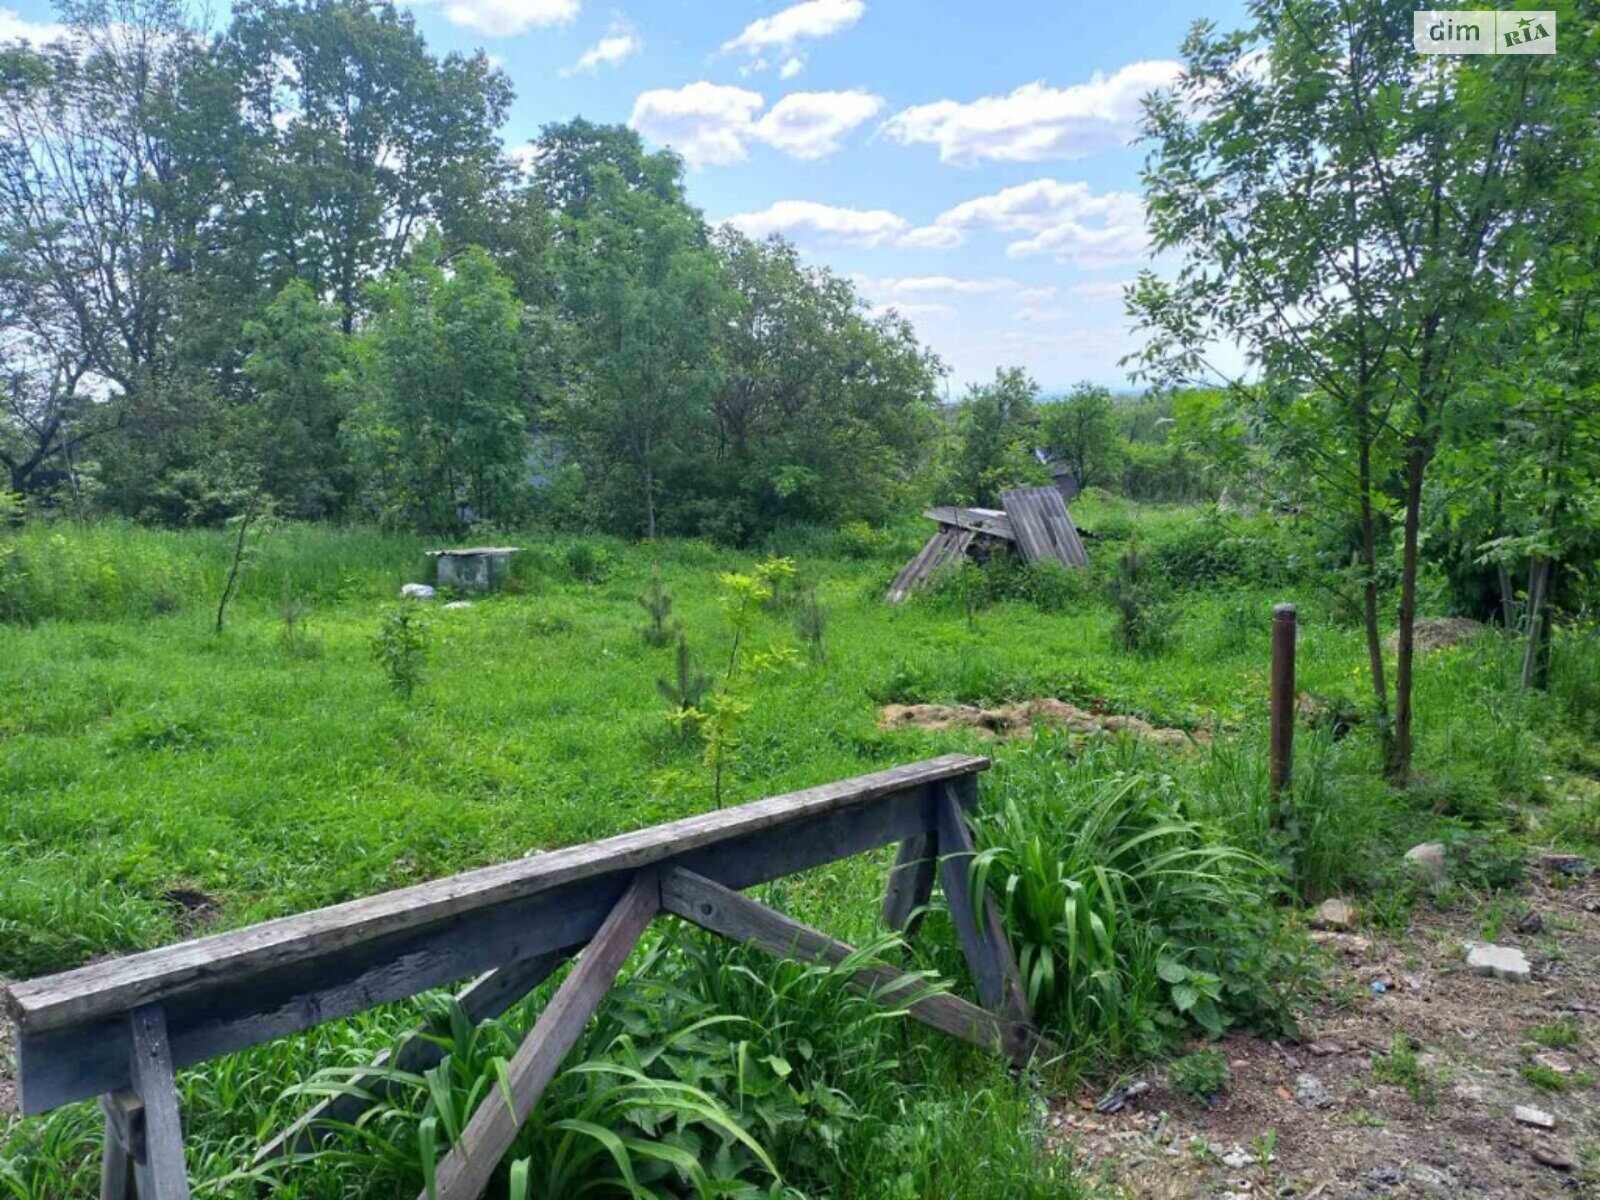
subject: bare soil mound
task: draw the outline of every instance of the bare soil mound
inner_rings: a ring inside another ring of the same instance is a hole
[[[1132,715],[1099,713],[1053,698],[1042,698],[990,708],[968,705],[915,704],[886,706],[880,711],[879,727],[885,730],[915,728],[939,731],[968,728],[987,736],[1030,736],[1039,725],[1055,726],[1082,736],[1126,734],[1177,749],[1210,742],[1209,732],[1158,727]]]
[[[1427,652],[1440,650],[1472,642],[1488,630],[1488,626],[1470,618],[1454,617],[1419,619],[1415,625],[1415,646],[1418,651]],[[1397,648],[1397,635],[1391,634],[1386,643],[1389,652],[1394,653]]]

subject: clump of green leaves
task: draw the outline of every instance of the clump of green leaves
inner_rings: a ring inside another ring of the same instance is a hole
[[[415,601],[403,600],[386,610],[373,643],[373,653],[386,675],[393,690],[408,702],[423,682],[428,651],[428,624]]]
[[[1420,1061],[1417,1045],[1404,1033],[1396,1033],[1391,1042],[1390,1053],[1375,1058],[1372,1065],[1372,1073],[1375,1080],[1403,1088],[1419,1104],[1430,1107],[1437,1101],[1437,1083]]]
[[[1177,1059],[1170,1064],[1167,1073],[1168,1083],[1178,1092],[1201,1104],[1209,1104],[1229,1086],[1231,1076],[1229,1065],[1224,1055],[1214,1050],[1202,1050]]]
[[[1107,584],[1107,596],[1116,613],[1115,638],[1122,648],[1144,655],[1157,654],[1167,646],[1175,619],[1173,611],[1165,600],[1165,585],[1149,569],[1136,543],[1118,558],[1116,569]]]
[[[313,657],[318,650],[307,634],[306,625],[311,609],[311,603],[293,589],[289,576],[285,574],[282,581],[279,606],[280,634],[280,643],[286,654],[299,659]]]
[[[1577,1025],[1571,1018],[1563,1017],[1554,1022],[1533,1027],[1529,1032],[1529,1038],[1542,1046],[1557,1049],[1573,1046],[1580,1040],[1580,1033]]]
[[[603,548],[588,541],[577,540],[567,546],[563,556],[566,572],[576,582],[593,584],[603,582],[611,571],[611,555]]]
[[[790,587],[798,575],[794,559],[787,557],[771,557],[757,564],[751,576],[766,589],[767,595],[763,603],[769,608],[778,609],[786,606],[792,595]]]
[[[650,646],[665,646],[671,639],[672,634],[668,622],[674,603],[672,596],[666,591],[661,577],[659,563],[652,566],[649,581],[644,592],[636,597],[637,601],[647,614],[648,622],[641,630],[642,639]]]

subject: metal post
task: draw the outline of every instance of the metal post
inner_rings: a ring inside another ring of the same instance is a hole
[[[1274,802],[1272,812],[1274,825],[1278,820],[1277,798],[1291,780],[1295,705],[1295,654],[1297,623],[1297,609],[1293,604],[1278,604],[1273,610],[1270,715],[1270,792]]]

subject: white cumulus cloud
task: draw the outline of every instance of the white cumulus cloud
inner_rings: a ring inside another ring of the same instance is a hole
[[[754,237],[764,237],[774,233],[787,234],[807,232],[837,243],[866,246],[875,246],[895,239],[905,232],[909,223],[898,214],[882,209],[867,210],[834,206],[814,201],[782,200],[762,210],[734,215],[725,222]]]
[[[643,49],[643,43],[630,24],[623,21],[614,21],[609,28],[607,34],[586,50],[575,65],[565,70],[562,74],[586,73],[595,71],[604,66],[616,67]]]
[[[932,223],[908,234],[907,244],[936,245],[940,237],[948,240],[943,244],[957,244],[972,230],[1019,235],[1005,247],[1012,258],[1047,254],[1062,262],[1092,269],[1143,259],[1149,250],[1142,201],[1136,193],[1116,191],[1097,193],[1085,182],[1060,182],[1046,177],[961,203],[938,215]]]
[[[863,91],[801,92],[785,96],[764,113],[765,99],[757,91],[700,80],[676,89],[656,89],[642,93],[636,100],[629,124],[653,142],[671,146],[692,166],[727,164],[745,159],[751,146],[762,143],[793,157],[812,161],[836,152],[846,134],[878,113],[884,101]]]
[[[828,92],[796,92],[783,97],[760,119],[753,131],[756,138],[783,152],[802,159],[821,159],[837,150],[844,135],[877,114],[883,106],[882,98],[862,91],[832,91]]]
[[[31,21],[10,8],[0,8],[0,45],[22,40],[39,46],[55,41],[67,33],[66,26],[56,23]]]
[[[737,36],[724,44],[723,49],[730,52],[743,52],[759,58],[769,52],[790,53],[800,42],[827,37],[853,26],[865,12],[864,0],[805,0],[774,14],[752,22]]]
[[[1177,62],[1151,59],[1131,64],[1108,75],[1098,71],[1086,82],[1057,89],[1041,82],[1028,83],[1005,95],[984,97],[968,102],[942,100],[905,109],[884,124],[886,134],[904,144],[937,145],[942,162],[964,164],[991,161],[1034,162],[1049,159],[1082,157],[1126,143],[1136,128],[1143,96],[1173,83],[1181,69]]]
[[[577,17],[580,10],[580,0],[401,0],[414,7],[436,7],[451,24],[474,31],[489,37],[509,37],[521,34],[535,28],[569,22]]]

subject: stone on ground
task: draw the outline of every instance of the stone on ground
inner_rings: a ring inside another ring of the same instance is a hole
[[[1314,1075],[1302,1072],[1295,1081],[1294,1100],[1303,1107],[1322,1109],[1333,1107],[1335,1098],[1328,1088]]]
[[[1311,923],[1314,928],[1332,931],[1346,931],[1354,924],[1355,916],[1354,907],[1341,898],[1328,898],[1320,904],[1313,917]]]
[[[1474,973],[1516,982],[1526,982],[1531,979],[1531,967],[1524,953],[1515,947],[1505,947],[1487,943],[1469,943],[1467,947],[1467,964]]]
[[[1436,879],[1443,879],[1447,869],[1446,849],[1441,842],[1427,842],[1415,846],[1404,855],[1406,863],[1413,868]]]
[[[406,583],[400,590],[401,599],[422,600],[432,600],[436,594],[435,589],[428,585],[419,583]]]
[[[1537,1128],[1549,1130],[1555,1128],[1555,1118],[1548,1112],[1529,1106],[1516,1106],[1513,1115],[1515,1120],[1519,1123]]]

